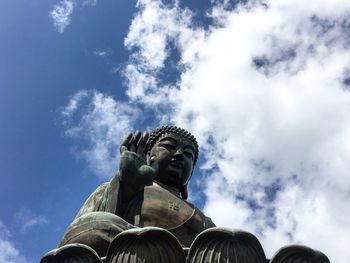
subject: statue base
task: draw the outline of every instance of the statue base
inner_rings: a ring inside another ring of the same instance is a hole
[[[40,263],[128,263],[132,262],[153,263],[264,263],[331,263],[325,254],[304,246],[294,245],[285,247],[279,250],[271,259],[267,259],[260,243],[256,237],[250,233],[239,230],[233,231],[228,229],[215,227],[206,230],[197,236],[189,248],[183,248],[175,236],[168,231],[161,228],[153,227],[140,228],[127,230],[117,235],[109,245],[106,256],[100,257],[97,252],[87,245],[77,243],[65,245],[49,252],[41,259]]]

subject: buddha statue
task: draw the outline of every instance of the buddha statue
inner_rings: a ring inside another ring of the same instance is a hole
[[[58,248],[49,252],[41,259],[40,263],[128,263],[132,262],[155,263],[299,263],[330,263],[329,259],[321,252],[310,248],[298,245],[287,246],[279,250],[270,260],[266,259],[263,248],[258,240],[253,234],[240,230],[235,230],[215,227],[214,223],[195,206],[186,200],[188,196],[188,184],[198,157],[198,144],[193,135],[183,129],[173,126],[163,126],[150,133],[146,132],[142,134],[138,131],[134,133],[129,133],[121,143],[119,171],[110,181],[98,187],[86,201],[65,233]]]
[[[207,228],[214,227],[214,223],[192,204],[186,201],[188,194],[187,187],[198,157],[198,144],[193,135],[183,129],[173,126],[164,126],[155,130],[150,134],[146,132],[142,135],[140,131],[129,133],[122,142],[120,148],[121,153],[119,171],[110,181],[98,187],[81,208],[73,222],[68,228],[59,246],[74,243],[79,243],[87,245],[94,249],[101,257],[106,255],[109,244],[116,235],[128,229],[150,227],[158,227],[170,231],[179,241],[183,247],[189,247],[197,235]]]

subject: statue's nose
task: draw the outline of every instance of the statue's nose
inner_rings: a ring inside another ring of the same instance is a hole
[[[184,153],[182,148],[181,148],[177,149],[177,150],[174,155],[174,159],[175,158],[179,160],[183,160],[184,158]]]

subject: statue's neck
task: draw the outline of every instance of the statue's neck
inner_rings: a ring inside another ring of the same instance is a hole
[[[158,186],[163,188],[167,190],[173,194],[177,196],[180,196],[180,192],[178,188],[169,186],[162,183],[158,181],[153,182]]]

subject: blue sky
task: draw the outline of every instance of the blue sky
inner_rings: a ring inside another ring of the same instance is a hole
[[[65,137],[61,122],[60,109],[67,103],[70,96],[80,89],[91,90],[95,89],[119,98],[125,98],[120,75],[113,73],[113,69],[119,67],[128,57],[123,45],[123,39],[127,33],[129,24],[135,10],[135,1],[105,1],[93,7],[77,7],[77,11],[72,16],[73,23],[61,34],[53,26],[53,21],[49,14],[58,1],[1,1],[0,6],[1,57],[0,134],[2,177],[0,193],[2,204],[0,219],[11,234],[10,240],[14,242],[15,247],[31,262],[37,262],[43,253],[55,247],[65,228],[89,193],[101,182],[88,171],[84,162],[77,160],[71,152],[72,142]],[[39,221],[21,231],[24,221],[31,219]],[[108,56],[102,57],[93,53],[102,50],[109,50]],[[28,218],[15,218],[23,212]]]
[[[42,255],[55,247],[87,196],[100,184],[113,176],[118,166],[118,145],[124,133],[129,130],[154,128],[162,124],[172,123],[188,129],[198,138],[201,148],[201,157],[190,186],[190,199],[220,226],[245,229],[257,235],[269,257],[281,246],[293,243],[305,244],[325,252],[333,262],[344,262],[350,255],[346,246],[349,242],[350,230],[348,206],[350,195],[350,143],[350,96],[348,91],[350,72],[349,30],[350,4],[346,1],[311,0],[307,7],[302,1],[244,1],[238,4],[231,1],[173,1],[143,0],[138,1],[86,0],[15,1],[3,0],[0,4],[0,156],[1,171],[0,198],[3,204],[0,213],[0,262],[37,262]]]

